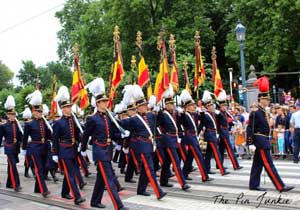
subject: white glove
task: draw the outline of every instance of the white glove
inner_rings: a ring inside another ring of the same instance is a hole
[[[178,143],[180,144],[182,140],[182,139],[178,137],[177,140]]]
[[[159,112],[160,110],[160,106],[156,105],[154,105],[153,110],[155,112]]]
[[[28,142],[29,144],[32,140],[30,136],[28,138]]]
[[[20,154],[24,156],[26,155],[26,150],[21,149]]]
[[[220,113],[220,111],[219,110],[215,110],[215,114],[219,115]]]
[[[124,133],[121,133],[121,137],[122,139],[128,137],[130,135],[130,131],[126,130],[125,131]]]
[[[129,152],[129,148],[124,148],[123,146],[122,151],[126,154],[130,153]]]
[[[218,140],[219,137],[219,134],[217,132],[216,136]]]
[[[87,155],[87,153],[82,151],[80,152],[83,157],[86,157]]]
[[[181,107],[177,106],[179,107],[176,107],[177,112],[179,113],[183,113],[184,111]]]
[[[119,151],[121,150],[121,145],[116,145],[115,148],[118,152]]]
[[[57,155],[53,155],[52,158],[53,161],[57,163],[58,163],[58,156]]]
[[[81,150],[81,143],[80,143],[77,148],[77,151],[80,152]]]
[[[156,145],[153,145],[153,152],[155,152],[157,148]]]

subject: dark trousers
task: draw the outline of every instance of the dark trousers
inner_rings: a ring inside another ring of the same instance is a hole
[[[232,163],[234,169],[236,169],[240,166],[239,165],[237,158],[235,154],[232,146],[229,139],[225,138],[220,138],[220,142],[219,146],[221,162],[223,165],[224,161],[224,156],[225,150],[226,148],[229,157]]]
[[[84,176],[88,176],[89,172],[88,167],[88,165],[86,161],[83,156],[79,153],[77,155],[77,161],[78,165],[81,169],[84,175]]]
[[[195,140],[192,144],[190,144],[188,145],[188,149],[189,149],[187,157],[187,161],[184,163],[183,172],[184,176],[186,177],[190,173],[192,164],[193,158],[195,158],[196,163],[200,172],[202,179],[202,181],[206,181],[208,178],[207,169],[206,171],[205,164],[200,146],[196,139]]]
[[[31,157],[33,164],[36,177],[34,178],[36,179],[35,183],[34,192],[37,193],[42,193],[42,194],[48,191],[48,189],[45,182],[44,172],[44,168],[42,160],[42,155],[40,154],[35,154],[37,153],[33,154],[32,153]]]
[[[8,161],[7,172],[8,174],[6,186],[7,188],[11,188],[15,189],[20,186],[20,183],[18,171],[16,165],[18,161],[17,162],[18,155],[16,154],[6,154],[7,156],[7,163]]]
[[[299,154],[300,138],[300,129],[295,129],[294,134],[294,152],[293,157],[294,155],[294,161],[298,161],[299,159]]]
[[[114,176],[112,165],[107,161],[97,161],[96,166],[97,164],[97,176],[92,196],[91,200],[91,204],[100,204],[102,199],[105,186],[112,201],[113,205],[116,210],[123,207],[123,204],[118,194],[114,179],[115,179],[115,174]]]
[[[172,163],[175,174],[181,187],[183,187],[186,183],[182,170],[181,170],[179,158],[177,151],[177,148],[172,148],[168,147],[164,149],[165,153],[165,158],[163,162],[161,174],[160,179],[160,184],[163,185],[168,183],[168,181],[170,173],[170,167],[171,163]]]
[[[127,162],[126,161],[126,155],[121,149],[119,157],[118,168],[123,169],[124,171]]]
[[[128,181],[132,179],[135,171],[138,172],[140,171],[140,160],[137,155],[132,148],[129,148],[129,154],[127,154],[128,156],[128,161],[127,168],[125,174],[125,181]]]
[[[214,156],[217,165],[222,175],[224,175],[225,171],[223,165],[221,161],[221,156],[218,147],[217,143],[213,141],[207,141],[207,146],[205,158],[205,162],[206,170],[209,172],[211,169],[211,164],[210,164],[212,156]]]
[[[138,184],[137,193],[141,193],[145,192],[149,181],[155,193],[157,198],[159,198],[162,196],[163,192],[158,183],[156,179],[156,175],[154,169],[152,155],[151,153],[142,153],[140,154],[141,160],[141,166],[140,164],[141,172],[139,178]]]
[[[77,186],[76,179],[76,166],[77,166],[75,158],[73,159],[61,159],[62,164],[65,172],[63,182],[61,194],[63,197],[71,192],[71,194],[75,200],[80,198],[81,196],[79,190]]]
[[[276,189],[280,191],[284,186],[284,184],[279,175],[273,163],[273,160],[271,154],[270,149],[268,149],[256,148],[253,160],[250,177],[249,186],[250,188],[254,188],[259,187],[260,183],[260,179],[263,166],[267,172],[267,173],[274,185],[275,185]]]

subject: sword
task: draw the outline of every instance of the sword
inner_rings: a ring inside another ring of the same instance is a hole
[[[51,126],[44,116],[42,116],[42,118],[44,121],[49,130],[50,130],[51,134],[53,134],[53,130]]]
[[[16,118],[15,117],[16,122],[21,133],[24,134],[23,128],[22,127],[18,119]]]
[[[123,134],[125,134],[125,129],[120,126],[120,125],[112,115],[112,114],[107,108],[106,110],[107,114],[110,119],[115,125],[119,131]]]
[[[76,125],[78,128],[81,134],[83,134],[83,130],[76,116],[72,111],[71,113]]]

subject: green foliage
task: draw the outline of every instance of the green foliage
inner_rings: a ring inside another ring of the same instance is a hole
[[[11,81],[14,75],[14,74],[5,64],[0,61],[0,76],[1,74],[0,81],[0,90],[4,88],[8,88],[12,87]]]

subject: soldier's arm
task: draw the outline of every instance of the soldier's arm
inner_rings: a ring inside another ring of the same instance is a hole
[[[58,145],[59,141],[60,127],[58,122],[54,122],[53,129],[52,144],[52,153],[54,154],[58,154],[58,147],[59,149]]]
[[[24,130],[24,132],[22,140],[22,149],[25,150],[26,150],[27,146],[28,139],[29,135],[30,127],[28,123],[25,123]]]
[[[81,149],[83,152],[86,151],[87,143],[89,139],[89,137],[90,137],[93,130],[94,126],[93,122],[92,117],[87,117],[86,123],[85,125],[85,129],[84,131],[82,140],[81,145]]]

